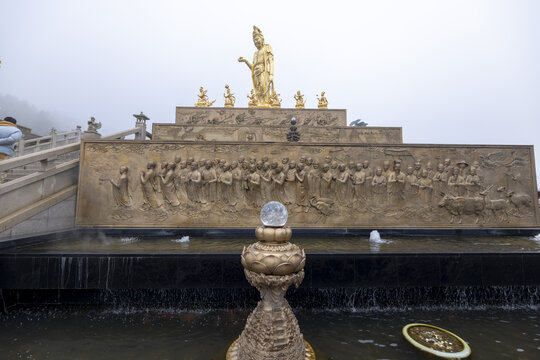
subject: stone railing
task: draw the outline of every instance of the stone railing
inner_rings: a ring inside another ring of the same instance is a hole
[[[26,167],[36,170],[17,178],[0,184],[0,235],[0,239],[14,237],[27,234],[55,231],[74,227],[75,205],[74,196],[77,190],[80,141],[73,143],[11,158],[0,162],[0,172],[11,171]],[[101,138],[106,140],[124,139],[131,135],[135,135],[135,140],[144,140],[148,135],[144,126],[136,126],[135,128],[115,133]],[[71,203],[56,212],[47,211],[52,207],[68,199],[72,199]]]
[[[22,139],[17,143],[15,145],[15,157],[61,146],[79,142],[82,137],[82,131],[79,126],[74,130],[66,132],[57,133],[55,129],[52,129],[50,135],[26,140]]]

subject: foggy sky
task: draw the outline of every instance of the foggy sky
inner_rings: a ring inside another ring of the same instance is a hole
[[[0,2],[0,95],[12,96],[73,122],[56,128],[70,129],[83,124],[92,116],[103,123],[102,133],[106,134],[134,126],[133,114],[143,111],[155,122],[174,122],[174,106],[193,106],[199,86],[204,86],[216,106],[223,106],[224,85],[229,84],[237,99],[236,106],[246,107],[251,83],[249,69],[236,61],[240,55],[251,61],[255,48],[252,42],[252,26],[257,25],[273,49],[275,57],[275,85],[283,100],[282,107],[294,107],[293,95],[298,89],[307,97],[307,107],[316,107],[315,95],[325,90],[331,108],[346,108],[349,122],[359,118],[374,126],[403,126],[404,143],[534,144],[539,160],[540,106],[540,1],[479,1],[304,1],[271,2],[223,1],[5,1]],[[0,116],[13,115],[24,125],[24,119],[0,110]]]

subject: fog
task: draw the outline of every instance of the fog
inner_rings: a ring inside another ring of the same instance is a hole
[[[286,107],[294,106],[293,94],[297,89],[306,95],[307,107],[316,107],[315,95],[325,90],[331,108],[346,108],[349,121],[361,118],[372,126],[402,126],[405,143],[533,144],[538,158],[540,124],[540,26],[537,20],[540,9],[539,1],[387,1],[223,2],[133,1],[4,1],[0,6],[0,116],[14,116],[25,126],[25,113],[3,103],[7,96],[13,96],[41,111],[53,114],[59,130],[84,125],[91,115],[103,123],[102,133],[106,134],[134,126],[133,114],[143,111],[155,122],[173,122],[175,106],[193,106],[199,86],[204,86],[218,107],[223,105],[224,84],[229,84],[237,99],[236,106],[246,106],[251,80],[246,66],[237,62],[239,55],[251,60],[255,48],[252,42],[252,26],[257,24],[275,53],[275,85]]]

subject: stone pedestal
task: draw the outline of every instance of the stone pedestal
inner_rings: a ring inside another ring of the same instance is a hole
[[[90,131],[88,130],[83,132],[83,139],[86,140],[97,140],[101,139],[101,134],[96,131]]]
[[[261,299],[253,312],[249,316],[245,327],[239,338],[231,346],[227,354],[227,360],[315,360],[315,354],[309,344],[304,340],[296,318],[284,296],[288,288],[292,285],[298,287],[304,278],[305,252],[296,245],[289,243],[292,233],[290,228],[280,227],[263,227],[257,228],[256,233],[259,242],[244,248],[241,259],[246,277],[250,284],[258,289],[261,294]]]

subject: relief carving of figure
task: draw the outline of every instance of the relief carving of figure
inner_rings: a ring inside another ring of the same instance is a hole
[[[447,157],[444,161],[444,173],[442,179],[443,182],[447,183],[450,176],[452,176],[453,172],[453,168],[451,164],[451,160],[448,158]]]
[[[257,172],[256,165],[251,164],[249,167],[249,173],[247,177],[248,182],[248,186],[246,194],[247,199],[251,206],[257,208],[262,205],[261,185],[261,181],[260,176]]]
[[[428,176],[428,170],[426,169],[422,169],[420,178],[418,179],[419,195],[421,203],[425,205],[426,204],[431,204],[431,197],[433,189],[432,182],[432,178],[431,180]]]
[[[321,178],[321,197],[326,198],[331,198],[334,196],[334,192],[332,191],[334,179],[334,176],[329,165],[330,164],[324,164],[322,169],[323,173],[322,177]]]
[[[408,166],[407,169],[407,173],[405,179],[405,193],[408,201],[415,202],[416,202],[419,188],[418,187],[417,177],[414,174],[414,170],[412,166]]]
[[[180,205],[180,202],[176,194],[175,183],[175,173],[176,163],[169,163],[166,169],[167,171],[165,176],[160,174],[161,180],[161,188],[165,201],[172,206],[176,207]]]
[[[350,205],[350,196],[347,192],[348,189],[347,186],[349,182],[349,173],[347,170],[346,165],[342,163],[338,168],[339,172],[336,178],[335,185],[336,183],[336,192],[334,196],[340,203],[346,206]]]
[[[194,161],[191,164],[191,171],[189,174],[189,180],[187,190],[188,199],[194,203],[201,203],[200,196],[201,174],[198,169],[198,163]]]
[[[418,180],[421,176],[422,172],[422,165],[420,160],[417,160],[414,165],[414,169],[413,173],[416,177]]]
[[[230,205],[236,205],[237,203],[244,204],[245,201],[244,198],[243,184],[242,171],[238,166],[238,161],[232,161],[231,164],[232,181],[233,179],[232,188],[233,195]]]
[[[448,189],[451,194],[459,196],[463,196],[465,193],[465,185],[463,177],[460,175],[460,171],[458,167],[454,167],[452,171],[452,175],[448,178]]]
[[[365,189],[366,177],[366,173],[361,163],[356,163],[356,171],[353,176],[352,180],[353,188],[353,198],[356,203],[365,203],[366,195]]]
[[[201,171],[201,182],[202,186],[200,199],[202,204],[211,203],[215,202],[216,198],[216,193],[217,177],[216,172],[214,168],[212,168],[212,162],[209,160],[207,160],[204,165],[204,167]]]
[[[312,164],[312,167],[307,176],[308,195],[308,199],[310,199],[314,196],[319,197],[321,196],[320,189],[321,185],[321,181],[320,168],[319,161],[315,160]]]
[[[387,191],[389,200],[395,203],[401,203],[404,199],[404,191],[406,178],[405,174],[401,170],[401,161],[397,160],[394,163],[394,171],[391,172],[388,178]]]
[[[389,177],[392,171],[390,168],[390,161],[388,160],[386,160],[383,162],[382,175],[383,176],[388,180]]]
[[[271,191],[272,185],[272,171],[268,162],[264,162],[262,169],[261,175],[261,190],[262,198],[264,203],[268,202],[272,200],[272,195]]]
[[[158,197],[158,186],[156,168],[157,164],[153,161],[149,161],[147,165],[147,171],[141,171],[140,180],[142,188],[143,196],[145,204],[155,209],[159,208],[164,204],[160,197]]]
[[[233,176],[230,170],[231,166],[226,162],[219,177],[220,187],[220,196],[223,203],[228,204],[236,204],[234,197],[235,195],[233,191]]]
[[[285,182],[285,174],[283,171],[283,165],[276,165],[274,172],[272,176],[272,185],[273,199],[280,202],[284,204],[287,200],[285,194],[284,186]]]
[[[372,181],[372,190],[375,199],[376,205],[382,205],[386,202],[387,184],[387,180],[383,173],[382,168],[378,167]]]
[[[309,203],[308,203],[306,183],[307,183],[307,177],[304,168],[304,163],[300,162],[297,166],[297,170],[295,175],[296,177],[296,205],[299,206],[302,211],[307,212]]]
[[[128,166],[121,166],[119,171],[120,175],[119,180],[115,181],[111,179],[106,179],[111,183],[112,187],[112,192],[114,201],[116,206],[122,208],[132,208],[132,197],[129,189]]]
[[[187,189],[189,181],[190,169],[188,166],[186,161],[180,161],[180,169],[178,173],[176,181],[176,185],[177,195],[180,201],[183,203],[187,202],[188,198],[187,193]]]
[[[370,163],[369,160],[364,160],[363,163],[363,167],[365,174],[365,189],[364,194],[367,194],[371,192],[371,185],[373,177],[373,170],[369,167]]]
[[[286,205],[291,204],[296,202],[296,183],[295,185],[296,177],[296,162],[293,160],[291,160],[287,169],[285,179],[285,195],[287,200],[284,204]]]

